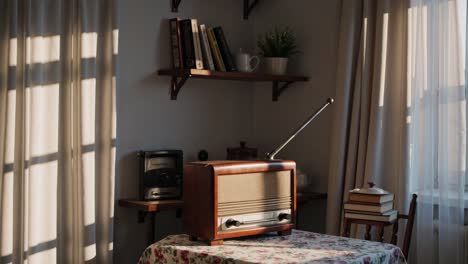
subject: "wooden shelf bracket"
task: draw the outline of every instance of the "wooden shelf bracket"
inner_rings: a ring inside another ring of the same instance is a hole
[[[289,85],[293,83],[292,81],[288,81],[281,84],[281,86],[279,81],[275,81],[273,82],[272,93],[272,100],[274,101],[278,101],[279,96],[289,87]]]
[[[258,4],[259,0],[253,0],[252,2],[249,0],[244,0],[244,14],[243,16],[244,20],[247,20],[253,8]]]
[[[171,0],[172,6],[172,12],[176,13],[177,11],[178,13],[178,8],[181,1],[182,0]]]
[[[180,80],[178,80],[179,78],[175,76],[172,77],[171,84],[171,91],[170,89],[171,100],[177,100],[177,97],[180,90],[190,76],[190,74],[187,74],[180,77]]]

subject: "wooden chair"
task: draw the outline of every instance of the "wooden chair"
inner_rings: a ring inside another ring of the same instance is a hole
[[[366,225],[366,230],[365,237],[366,241],[371,239],[371,230],[372,226],[379,227],[379,241],[382,242],[384,241],[384,227],[387,226],[393,225],[393,229],[392,233],[391,242],[392,244],[396,245],[398,238],[398,223],[400,219],[406,219],[407,223],[405,232],[404,237],[402,251],[405,257],[408,258],[409,249],[414,222],[417,203],[416,204],[417,195],[413,193],[408,214],[398,214],[397,219],[393,221],[389,222],[374,221],[354,219],[344,218],[344,226],[342,236],[346,237],[350,237],[350,230],[351,224],[361,224]]]

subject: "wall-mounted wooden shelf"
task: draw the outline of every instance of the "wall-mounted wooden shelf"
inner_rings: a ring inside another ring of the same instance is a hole
[[[247,81],[262,82],[273,82],[272,93],[272,100],[277,101],[280,95],[294,82],[303,82],[308,81],[308,78],[303,76],[283,75],[273,75],[257,73],[229,72],[191,69],[163,69],[158,71],[158,75],[166,76],[170,76],[172,77],[170,90],[171,100],[176,100],[180,90],[189,78],[209,79],[220,80]]]
[[[253,8],[258,4],[259,0],[244,0],[243,14],[243,18],[246,20],[247,20]],[[178,12],[178,8],[182,0],[171,0],[171,4],[172,12]]]

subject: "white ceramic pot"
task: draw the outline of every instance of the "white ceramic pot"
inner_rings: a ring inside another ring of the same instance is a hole
[[[286,74],[287,68],[288,58],[278,57],[265,57],[264,60],[265,73],[270,74],[278,75],[282,75]]]

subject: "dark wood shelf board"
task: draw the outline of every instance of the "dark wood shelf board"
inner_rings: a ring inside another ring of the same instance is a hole
[[[134,199],[120,199],[118,202],[119,206],[130,208],[134,208],[144,212],[154,212],[164,210],[169,210],[178,209],[182,208],[183,204],[183,200],[172,200],[150,201],[145,201]]]
[[[133,208],[145,212],[153,212],[167,210],[181,209],[183,206],[183,200],[169,200],[151,201],[147,201],[135,199],[120,199],[118,202],[119,206],[129,208]],[[308,192],[298,192],[297,195],[298,202],[307,202],[307,201],[324,199],[328,198],[326,193]]]
[[[190,69],[163,69],[158,71],[159,75],[171,76],[182,77],[187,76],[191,78],[214,79],[225,80],[252,81],[262,82],[269,82],[273,81],[284,82],[288,82],[307,81],[309,78],[301,76],[285,75],[274,75],[258,73],[231,72],[217,71],[206,70]]]
[[[180,90],[189,78],[220,80],[246,81],[263,82],[273,82],[272,93],[272,100],[277,101],[280,95],[294,82],[303,82],[308,81],[308,78],[303,76],[285,75],[274,75],[258,73],[230,72],[192,69],[162,69],[158,71],[158,75],[167,76],[172,76],[170,91],[171,93],[171,100],[176,100]]]

